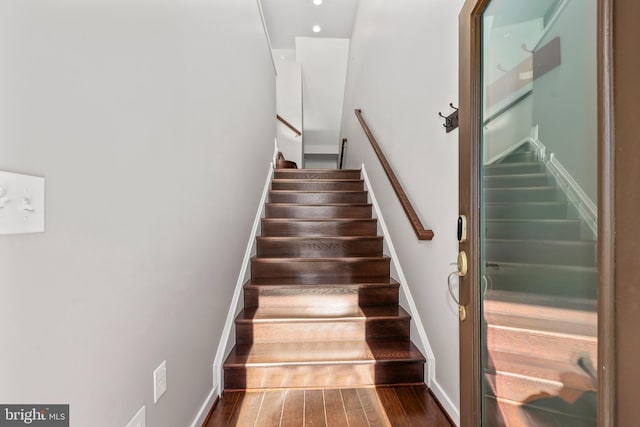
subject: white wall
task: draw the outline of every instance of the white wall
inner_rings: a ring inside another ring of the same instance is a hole
[[[303,114],[302,71],[301,64],[296,62],[295,50],[279,49],[273,49],[273,55],[277,71],[277,113],[297,129],[303,131]],[[303,168],[304,135],[298,136],[284,124],[278,121],[277,134],[279,149],[287,160],[295,161],[299,168]]]
[[[456,268],[448,264],[456,260],[457,246],[455,227],[458,209],[457,131],[446,134],[437,113],[447,111],[449,102],[457,103],[457,21],[463,0],[405,0],[398,2],[371,0],[360,3],[352,38],[344,106],[342,135],[349,139],[346,167],[357,167],[365,163],[422,319],[436,358],[436,378],[431,387],[456,418],[459,405],[459,362],[457,309],[448,295],[446,281],[448,274]],[[434,229],[435,238],[431,241],[418,242],[394,192],[352,111],[361,107],[363,113],[426,227]]]
[[[147,425],[157,427],[189,426],[212,388],[212,364],[272,152],[275,133],[275,75],[255,0],[226,0],[210,2],[195,0],[0,0],[0,169],[40,175],[47,177],[47,233],[0,237],[0,403],[71,403],[71,426],[123,427],[144,403],[147,407]],[[153,405],[152,370],[167,359],[168,392]]]
[[[296,59],[302,65],[303,81],[303,105],[305,148],[305,153],[316,153],[329,145],[333,153],[338,153],[341,138],[340,132],[349,46],[349,39],[315,38],[296,37]]]
[[[553,153],[559,162],[564,166],[593,202],[597,203],[597,141],[598,137],[597,100],[597,31],[597,2],[593,0],[587,1],[570,1],[543,39],[539,42],[541,47],[555,37],[560,37],[561,45],[562,64],[534,81],[533,88],[533,123],[539,125],[539,138],[545,146],[548,154]]]

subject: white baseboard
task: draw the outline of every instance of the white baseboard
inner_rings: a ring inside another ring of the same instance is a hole
[[[442,389],[434,378],[430,387],[433,393],[448,414],[455,423],[456,425],[460,425],[460,413],[458,408],[457,408],[449,397]]]
[[[274,143],[275,143],[274,147],[274,151],[272,161],[272,166],[275,167],[279,149],[277,138],[275,138]]]
[[[388,251],[391,258],[392,266],[397,276],[396,279],[400,284],[401,295],[406,300],[408,307],[405,307],[411,316],[411,321],[414,328],[418,334],[419,342],[415,344],[420,348],[427,360],[425,366],[425,382],[429,387],[432,381],[435,377],[435,357],[419,314],[403,271],[399,262],[399,258],[395,249],[379,205],[376,198],[364,164],[362,164],[362,174],[376,216],[384,238],[384,243]]]
[[[220,339],[216,355],[213,366],[213,385],[220,395],[223,390],[223,362],[233,344],[235,344],[235,337],[231,332],[233,328],[235,318],[243,304],[241,298],[244,283],[248,279],[251,256],[255,253],[255,243],[258,233],[261,219],[264,215],[265,204],[272,179],[274,171],[274,165],[272,162],[269,167],[262,195],[259,203],[254,221],[249,237],[240,271],[238,277],[221,338]]]
[[[554,176],[558,185],[565,193],[568,199],[578,211],[580,216],[586,223],[593,234],[594,240],[598,234],[597,227],[598,227],[597,206],[589,197],[579,184],[575,180],[572,176],[557,159],[552,152],[549,159],[546,163],[548,171]]]
[[[194,420],[189,427],[201,427],[206,419],[215,401],[218,396],[215,386],[210,392],[200,409]]]

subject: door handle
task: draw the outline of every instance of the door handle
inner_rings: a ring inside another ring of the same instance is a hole
[[[467,316],[465,306],[460,304],[460,300],[456,297],[452,287],[452,280],[456,277],[460,277],[459,271],[455,271],[450,273],[447,280],[448,288],[450,295],[454,301],[458,305],[459,317],[460,321],[465,321]]]

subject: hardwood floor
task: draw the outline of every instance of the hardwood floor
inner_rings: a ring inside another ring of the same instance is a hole
[[[453,426],[425,386],[384,386],[382,387],[330,389],[287,389],[271,390],[227,391],[217,404],[208,421],[204,427],[236,426],[241,427],[375,427],[450,427]]]

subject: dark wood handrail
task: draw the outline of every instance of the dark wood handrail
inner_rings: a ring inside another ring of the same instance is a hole
[[[432,230],[424,228],[419,218],[401,185],[391,167],[380,147],[363,117],[361,109],[356,109],[355,113],[376,154],[379,159],[386,174],[414,230],[418,240],[432,240],[434,233]]]
[[[279,115],[277,114],[276,116],[279,121],[281,122],[296,134],[296,136],[300,136],[302,135],[301,131],[300,131],[291,124],[286,120]]]

